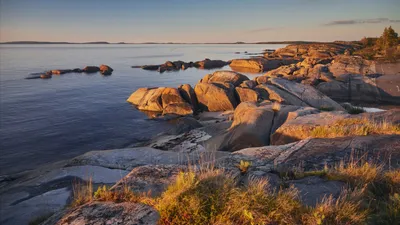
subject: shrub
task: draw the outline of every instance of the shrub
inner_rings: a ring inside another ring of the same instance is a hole
[[[237,166],[241,172],[242,174],[246,173],[251,165],[251,162],[247,161],[241,160],[239,165],[237,165]]]

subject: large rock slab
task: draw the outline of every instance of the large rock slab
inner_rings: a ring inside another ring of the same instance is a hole
[[[275,69],[283,65],[287,65],[298,62],[298,60],[294,59],[275,59],[255,58],[251,58],[249,59],[235,59],[231,61],[230,66],[232,68],[247,68],[253,71],[258,71],[260,72]]]
[[[345,74],[360,74],[364,75],[377,73],[376,72],[375,64],[373,61],[365,60],[360,57],[354,56],[349,56],[341,55],[336,57],[335,57],[330,66],[329,67],[330,72],[336,77]]]
[[[67,188],[62,188],[60,189],[52,190],[34,197],[27,199],[16,204],[4,205],[2,201],[0,209],[0,223],[4,225],[27,224],[31,221],[41,216],[45,216],[53,213],[64,208],[67,202],[70,197],[70,190]]]
[[[322,169],[326,166],[331,167],[336,166],[342,161],[346,162],[352,159],[355,153],[367,161],[372,160],[380,165],[385,165],[383,169],[399,168],[400,164],[400,150],[399,135],[373,135],[369,136],[340,137],[336,138],[310,138],[284,145],[247,148],[234,152],[228,156],[220,158],[216,161],[216,165],[229,169],[233,169],[239,164],[241,160],[250,161],[252,165],[249,170],[256,171],[268,172],[279,171],[292,171],[300,165],[304,171],[312,171]]]
[[[346,188],[346,183],[338,181],[327,180],[316,176],[312,176],[296,180],[292,180],[288,181],[288,185],[293,185],[299,192],[302,203],[306,205],[315,207],[316,204],[320,202],[325,197],[331,196],[336,199],[340,194],[343,189]]]
[[[385,93],[382,89],[377,86],[376,79],[365,76],[358,74],[347,74],[339,77],[340,81],[335,81],[325,82],[318,85],[317,89],[334,99],[341,101],[358,102],[367,102],[371,103],[382,102],[386,101],[389,102],[393,102],[394,98],[389,94]]]
[[[302,57],[307,58],[305,57],[320,58],[329,58],[336,55],[345,53],[346,50],[353,50],[354,46],[348,44],[334,43],[312,43],[308,44],[295,44],[287,45],[286,47],[278,49],[270,55],[272,56],[279,57]]]
[[[177,165],[186,165],[190,162],[194,162],[198,160],[203,155],[198,153],[190,154],[184,154],[176,152],[165,151],[152,148],[148,147],[138,147],[136,148],[131,148],[108,150],[97,151],[93,151],[86,153],[71,160],[68,164],[68,166],[90,165],[116,169],[131,170],[136,167],[146,165],[168,165],[172,164]],[[206,152],[203,154],[211,154]]]
[[[275,145],[279,145],[297,141],[311,137],[314,129],[321,126],[327,126],[332,125],[336,123],[345,119],[362,119],[366,118],[371,121],[379,122],[385,122],[390,123],[394,125],[398,125],[400,121],[400,110],[396,109],[387,111],[372,113],[366,113],[355,115],[351,115],[344,112],[337,111],[333,112],[325,112],[309,114],[305,114],[295,115],[298,111],[291,112],[288,117],[291,117],[290,114],[293,114],[294,118],[288,120],[281,126],[271,136],[271,144]],[[341,125],[341,129],[346,129],[351,126],[355,126],[351,122]],[[335,137],[335,132],[331,134]]]
[[[183,84],[178,87],[178,89],[183,99],[191,105],[194,111],[197,111],[198,109],[198,103],[197,98],[195,94],[194,89],[188,84]]]
[[[139,88],[138,90],[131,94],[131,96],[126,100],[129,102],[137,106],[139,110],[162,112],[163,110],[162,102],[161,97],[163,92],[165,88],[164,87],[161,87],[157,88]]]
[[[280,145],[289,143],[297,141],[304,139],[309,138],[313,129],[319,126],[323,126],[332,124],[339,120],[345,119],[350,117],[350,115],[344,112],[324,112],[316,114],[311,114],[297,117],[294,119],[288,121],[278,128],[271,136],[271,145]]]
[[[219,135],[213,137],[206,141],[205,145],[208,150],[228,151],[233,152],[244,148],[251,147],[261,146],[269,144],[269,137],[274,116],[274,112],[270,106],[258,107],[254,102],[242,102],[236,109],[234,113],[234,120],[231,127],[226,131]]]
[[[237,102],[234,96],[234,86],[228,83],[229,84],[204,83],[200,83],[195,86],[195,91],[198,101],[200,109],[207,111],[220,111],[233,110],[237,106]]]
[[[331,108],[337,110],[344,111],[344,109],[341,105],[334,101],[330,98],[314,88],[313,87],[293,82],[280,78],[274,78],[270,79],[271,83],[281,88],[294,95],[311,106],[317,108]]]
[[[257,102],[258,100],[258,92],[254,90],[249,88],[237,87],[235,89],[240,103],[241,102],[247,102],[245,101]]]
[[[395,168],[399,168],[400,162],[400,145],[399,141],[400,135],[370,135],[368,136],[338,137],[339,138],[316,138],[302,140],[305,144],[300,148],[291,152],[284,157],[279,162],[278,168],[285,168],[289,169],[301,164],[304,170],[308,171],[309,170],[322,169],[327,165],[331,167],[337,165],[342,161],[347,161],[351,160],[354,154],[365,159],[367,161],[371,160],[379,165],[384,165],[384,169]]]
[[[71,210],[58,221],[56,225],[79,224],[91,225],[104,224],[149,225],[156,225],[159,218],[159,213],[153,208],[145,204],[125,202],[126,203],[98,202],[91,202],[73,209]]]
[[[181,95],[179,90],[176,88],[165,88],[162,93],[161,99],[162,99],[163,114],[167,114],[186,115],[191,115],[193,114],[193,110],[191,105],[184,100]]]
[[[126,176],[115,184],[111,189],[114,190],[124,190],[124,188],[128,188],[137,193],[151,193],[152,196],[159,196],[169,185],[175,181],[177,175],[181,172],[186,171],[189,167],[182,165],[148,165],[135,168]]]
[[[264,99],[273,101],[278,102],[284,104],[294,105],[301,106],[309,106],[309,104],[308,104],[301,99],[291,93],[272,85],[266,84],[261,84],[256,87],[256,88],[259,92],[264,91],[268,94],[264,95]]]

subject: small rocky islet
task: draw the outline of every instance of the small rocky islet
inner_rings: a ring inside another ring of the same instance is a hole
[[[78,68],[72,69],[56,69],[43,72],[39,73],[32,73],[27,77],[24,79],[48,79],[52,78],[53,75],[61,75],[71,73],[83,73],[90,74],[100,72],[102,75],[107,76],[111,75],[113,71],[113,69],[107,65],[101,64],[103,65],[97,66],[86,66],[82,69]]]
[[[351,55],[359,46],[343,43],[290,45],[275,51],[269,51],[262,57],[232,60],[228,63],[234,71],[222,70],[207,74],[194,86],[183,84],[177,87],[145,87],[137,89],[126,100],[148,115],[175,124],[174,128],[136,147],[102,151],[93,151],[57,164],[2,179],[2,194],[9,196],[0,205],[7,212],[2,220],[16,224],[27,222],[31,218],[50,212],[54,214],[41,224],[71,224],[75,223],[96,224],[100,223],[147,224],[156,224],[160,216],[156,209],[149,204],[119,202],[121,203],[94,201],[75,207],[63,208],[70,202],[71,196],[70,182],[74,179],[93,182],[94,186],[106,184],[113,190],[128,188],[137,193],[150,193],[154,196],[160,196],[182,171],[188,171],[188,165],[211,163],[217,168],[221,168],[243,184],[252,179],[268,179],[272,188],[279,189],[283,185],[297,187],[302,204],[313,206],[327,195],[338,198],[346,183],[314,175],[297,178],[280,176],[279,171],[301,166],[303,171],[311,171],[337,165],[357,153],[385,166],[381,170],[398,169],[400,164],[400,112],[398,108],[372,113],[349,114],[351,106],[344,101],[399,105],[399,94],[392,90],[396,83],[387,82],[388,77],[398,81],[398,75],[381,73],[376,62]],[[184,62],[168,62],[162,65],[139,67],[162,72],[187,68]],[[266,74],[250,79],[239,71],[258,71]],[[336,129],[347,131],[333,136],[324,135],[323,130]],[[238,165],[244,161],[251,163],[246,174],[239,170]],[[353,129],[360,127],[366,130]]]

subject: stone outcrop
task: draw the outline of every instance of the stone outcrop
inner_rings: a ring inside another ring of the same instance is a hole
[[[193,109],[190,103],[184,100],[177,88],[167,88],[162,87],[158,88],[140,88],[132,94],[127,100],[129,102],[137,106],[138,110],[161,112],[164,114],[189,115],[193,114]]]
[[[271,84],[261,84],[256,87],[256,89],[264,99],[268,100],[268,99],[279,103],[292,105],[303,106],[309,106],[309,105],[296,96]]]
[[[304,139],[311,137],[312,131],[316,128],[322,126],[328,126],[333,124],[344,119],[361,119],[365,117],[372,121],[376,121],[381,122],[383,121],[397,125],[400,121],[400,114],[399,110],[391,110],[387,111],[376,113],[354,115],[350,115],[346,113],[338,111],[332,112],[322,112],[317,114],[307,115],[296,115],[295,118],[287,121],[281,126],[277,129],[275,133],[271,135],[271,145],[280,145],[289,143]],[[346,125],[348,127],[354,126],[354,124],[349,123],[341,125],[342,129],[346,129]]]
[[[248,88],[253,89],[257,86],[257,82],[253,80],[247,80],[243,81],[240,85],[240,87]]]
[[[92,202],[81,206],[74,209],[70,211],[57,222],[58,225],[77,224],[93,225],[102,224],[115,224],[138,225],[153,225],[157,223],[159,216],[158,212],[153,208],[147,205],[138,203],[131,203],[127,202],[123,203],[103,202]]]
[[[178,89],[183,99],[192,106],[194,112],[198,110],[198,103],[197,98],[195,94],[194,89],[188,84],[184,84],[180,86],[179,85]]]
[[[158,112],[165,114],[187,115],[194,114],[199,111],[207,111],[214,112],[219,111],[234,110],[239,103],[248,101],[255,102],[265,101],[300,106],[311,106],[317,108],[328,108],[334,110],[344,110],[340,105],[322,93],[311,86],[297,83],[280,78],[268,78],[264,75],[255,79],[258,81],[250,80],[245,76],[239,73],[231,71],[217,71],[212,74],[205,75],[193,89],[190,85],[182,85],[178,88],[140,88],[130,95],[127,101],[137,106],[139,110]],[[322,69],[317,66],[315,68],[317,74],[315,76],[321,78]],[[256,85],[263,77],[267,78],[264,84]]]
[[[161,88],[151,88],[147,90],[146,91],[138,104],[137,105],[138,109],[147,111],[151,111],[162,112],[163,108],[161,98],[162,94],[165,89],[164,87],[159,87]],[[130,101],[131,97],[135,99],[135,100],[139,97],[136,97],[140,95],[144,92],[141,89],[139,93],[133,93],[129,99],[128,97],[128,101]],[[132,100],[131,103],[135,104]]]
[[[283,65],[286,65],[298,62],[298,60],[296,59],[267,59],[259,57],[258,58],[242,59],[235,59],[231,61],[230,66],[234,71],[237,68],[247,68],[253,71],[257,71],[260,72],[275,69]]]
[[[276,132],[278,132],[282,124],[286,124],[298,117],[318,113],[320,111],[311,107],[305,107],[290,105],[284,105],[277,107],[270,103],[262,103],[258,104],[254,102],[241,102],[234,112],[233,122],[230,128],[216,134],[205,142],[206,149],[209,149],[221,151],[228,151],[232,152],[249,147],[257,147],[271,144],[270,143],[270,136]]]
[[[151,193],[152,196],[159,196],[167,187],[170,184],[174,181],[176,177],[179,173],[187,170],[187,166],[181,165],[146,165],[135,168],[127,175],[113,186],[110,190],[124,190],[124,188],[128,188],[137,193]]]
[[[170,114],[185,115],[189,115],[193,114],[193,111],[191,105],[182,98],[180,93],[178,89],[176,88],[165,88],[162,93],[161,97],[163,110],[162,110],[164,114]]]
[[[230,83],[234,86],[236,87],[243,83],[245,81],[250,79],[246,76],[236,72],[232,71],[217,71],[210,75],[205,75],[207,76],[202,79],[202,82],[213,83]]]
[[[258,92],[250,88],[237,87],[235,88],[239,101],[242,102],[246,102],[248,101],[253,102],[257,102],[258,100]]]
[[[310,44],[297,44],[289,45],[283,48],[278,49],[269,55],[270,57],[291,58],[297,58],[295,57],[302,58],[308,57],[315,58],[328,58],[333,57],[337,55],[344,54],[346,50],[354,51],[358,47],[352,44],[336,43],[312,43]]]
[[[258,107],[255,103],[249,102],[242,102],[236,109],[234,113],[234,121],[229,129],[221,134],[213,137],[206,141],[206,148],[221,151],[228,151],[233,152],[244,148],[251,147],[269,145],[269,135],[272,127],[274,112],[271,106]]]
[[[336,77],[345,74],[359,74],[363,75],[372,74],[376,73],[375,64],[373,61],[365,60],[360,57],[352,56],[347,56],[341,55],[336,57],[335,57],[330,66],[329,67],[330,72]]]
[[[232,110],[236,108],[237,102],[234,95],[235,90],[233,85],[229,83],[222,84],[218,83],[200,83],[195,86],[195,93],[197,97],[200,109],[207,111],[221,111]]]
[[[335,123],[336,121],[345,119],[350,117],[350,115],[346,113],[342,112],[323,112],[321,113],[301,116],[294,119],[286,122],[281,126],[277,129],[275,133],[271,135],[271,145],[280,145],[289,143],[297,141],[311,137],[311,132],[315,127],[329,125]]]
[[[340,110],[344,111],[344,108],[339,104],[320,92],[312,87],[297,83],[288,81],[284,79],[280,78],[275,78],[271,79],[271,83],[292,94],[302,100],[302,101],[315,108],[321,108],[325,107],[334,109],[335,110]]]

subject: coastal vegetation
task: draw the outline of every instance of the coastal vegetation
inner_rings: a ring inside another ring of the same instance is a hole
[[[320,138],[329,138],[351,136],[362,136],[378,134],[400,134],[400,125],[395,125],[389,122],[385,121],[376,121],[365,118],[349,118],[347,119],[343,119],[339,120],[332,124],[328,125],[315,127],[310,133],[311,137]]]
[[[385,28],[382,34],[379,38],[365,37],[359,41],[363,47],[359,50],[354,52],[354,55],[359,55],[365,58],[370,60],[375,59],[382,59],[390,61],[395,61],[400,58],[400,39],[398,35],[390,25],[389,27]]]
[[[146,194],[136,193],[127,188],[117,191],[101,186],[93,195],[83,201],[79,192],[72,205],[84,204],[90,201],[105,201],[142,203],[155,208],[160,214],[159,224],[311,224],[393,224],[400,219],[400,170],[383,170],[384,166],[358,159],[329,168],[327,167],[320,171],[294,172],[292,179],[299,179],[308,176],[317,176],[330,180],[337,180],[346,183],[346,188],[342,190],[338,197],[326,196],[314,206],[308,206],[303,204],[300,199],[298,190],[292,186],[288,186],[282,183],[278,189],[271,188],[268,179],[252,179],[245,185],[241,184],[232,174],[222,169],[210,168],[196,171],[192,169],[186,172],[180,172],[175,181],[159,197],[150,197]],[[84,190],[84,194],[93,193],[92,190]],[[289,173],[280,173],[281,177]],[[92,188],[89,184],[83,188]]]

